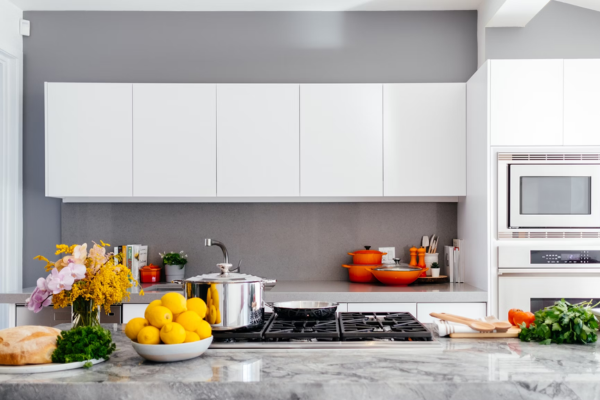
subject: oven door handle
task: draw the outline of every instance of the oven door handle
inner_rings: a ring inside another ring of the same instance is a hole
[[[515,269],[498,269],[498,275],[509,274],[600,274],[600,268],[564,268],[548,269],[547,268],[541,269],[527,269],[523,268]]]

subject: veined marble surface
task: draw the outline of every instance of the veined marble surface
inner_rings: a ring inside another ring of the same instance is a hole
[[[275,287],[265,291],[265,300],[270,302],[303,300],[312,301],[347,302],[408,302],[412,303],[421,302],[487,302],[487,292],[466,284],[422,284],[406,286],[388,286],[378,283],[354,283],[347,281],[278,281]],[[167,291],[153,291],[148,289],[154,286],[159,286],[176,292],[181,286],[165,283],[159,284],[142,284],[146,295],[140,297],[139,288],[132,288],[129,304],[137,304],[149,303],[156,299],[160,299]],[[10,293],[0,293],[0,303],[23,304],[33,291],[33,287]]]
[[[458,399],[580,399],[585,400],[600,399],[600,345],[557,345],[543,346],[536,343],[523,343],[516,339],[440,339],[444,350],[427,352],[421,351],[327,350],[297,351],[256,351],[210,350],[199,358],[182,362],[163,364],[148,362],[137,355],[118,325],[112,325],[114,339],[118,348],[109,361],[96,365],[90,369],[30,375],[0,375],[0,398],[13,400],[30,399],[163,399],[183,400],[212,398],[221,400],[232,399],[361,399],[428,399],[435,400]]]

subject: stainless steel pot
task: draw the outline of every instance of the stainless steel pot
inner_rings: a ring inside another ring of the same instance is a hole
[[[201,298],[208,306],[206,319],[211,325],[213,330],[222,331],[253,327],[262,325],[264,312],[263,292],[265,286],[274,286],[277,280],[270,280],[244,274],[230,272],[231,264],[223,263],[218,265],[222,273],[206,274],[180,281],[172,281],[176,283],[182,283],[186,299],[193,298]]]

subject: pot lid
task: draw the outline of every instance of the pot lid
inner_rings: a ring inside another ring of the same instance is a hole
[[[407,264],[395,264],[397,265],[386,266],[378,268],[374,268],[373,270],[378,271],[382,271],[407,272],[411,272],[419,270],[421,270],[421,268],[416,267],[412,267]]]
[[[256,276],[245,274],[229,272],[229,271],[233,264],[227,264],[223,263],[216,265],[221,269],[221,273],[216,273],[204,274],[189,278],[185,281],[198,282],[208,282],[225,283],[229,282],[233,283],[250,282],[262,282],[266,280]]]
[[[371,246],[364,246],[365,248],[365,250],[354,251],[353,254],[373,254],[382,255],[387,254],[376,250],[370,250]]]

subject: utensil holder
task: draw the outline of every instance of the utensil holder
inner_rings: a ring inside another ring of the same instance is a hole
[[[431,267],[432,263],[437,262],[439,263],[438,258],[439,253],[426,253],[425,256],[425,263],[427,268],[430,268],[427,272],[427,276],[432,276],[432,271],[433,269]],[[439,274],[439,267],[438,269],[438,276]]]

